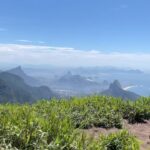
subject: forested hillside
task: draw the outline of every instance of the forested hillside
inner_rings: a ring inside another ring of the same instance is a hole
[[[34,102],[39,99],[45,98],[49,99],[53,97],[56,97],[57,95],[47,87],[45,86],[36,87],[32,87],[25,83],[23,79],[20,77],[16,75],[9,73],[5,72],[1,72],[3,73],[0,73],[0,103],[5,103],[10,102],[15,103],[13,102],[20,103],[26,103],[26,102],[30,103]]]

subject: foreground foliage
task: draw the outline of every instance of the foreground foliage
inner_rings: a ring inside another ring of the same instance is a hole
[[[74,98],[67,100],[53,100],[49,101],[43,100],[31,105],[27,104],[20,105],[18,104],[4,104],[0,105],[0,148],[7,149],[27,149],[32,150],[37,149],[44,150],[48,149],[49,150],[106,150],[139,150],[139,145],[136,139],[126,131],[121,131],[118,133],[111,134],[107,136],[105,135],[99,137],[99,139],[95,139],[84,134],[78,129],[85,129],[90,128],[94,126],[97,127],[110,128],[114,127],[118,128],[122,128],[122,120],[127,119],[131,123],[139,122],[150,119],[150,98],[142,98],[139,100],[134,102],[130,101],[123,101],[120,99],[109,97],[102,96],[104,97],[92,96],[94,97]]]

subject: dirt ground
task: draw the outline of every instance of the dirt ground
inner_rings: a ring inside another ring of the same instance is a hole
[[[150,150],[150,121],[146,121],[145,123],[129,124],[125,121],[124,122],[123,128],[128,130],[128,131],[139,139],[141,143],[141,147],[140,150]],[[120,130],[115,128],[110,129],[98,128],[90,128],[92,129],[84,130],[85,132],[86,133],[90,135],[96,137],[94,138],[98,138],[100,134],[104,134],[109,135],[107,134],[117,132]]]

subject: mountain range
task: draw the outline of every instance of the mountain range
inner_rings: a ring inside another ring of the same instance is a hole
[[[34,78],[28,75],[22,70],[21,66],[19,66],[17,67],[6,71],[6,72],[16,75],[22,78],[28,85],[33,86],[39,86],[38,80],[37,80]]]
[[[36,87],[33,87],[27,84],[20,76],[13,74],[8,71],[9,72],[4,72],[0,73],[0,102],[17,102],[22,103],[27,102],[31,103],[37,100],[42,99],[51,99],[53,97],[57,97],[57,94],[56,94],[51,90],[47,87],[45,86]],[[18,68],[19,71],[23,72],[21,68]],[[23,74],[26,76],[24,73]],[[15,70],[17,70],[16,68]]]
[[[93,86],[98,86],[100,85],[96,82],[90,79],[84,77],[80,75],[74,75],[70,72],[69,72],[63,76],[57,81],[60,85],[64,85],[65,83],[65,86],[75,87],[77,88],[81,87],[84,88],[82,87]]]
[[[136,94],[133,92],[128,91],[124,90],[123,89],[121,86],[120,82],[117,80],[114,81],[114,82],[110,84],[109,89],[106,90],[100,93],[103,95],[117,97],[121,98],[125,100],[130,100],[128,99],[132,100],[135,100],[139,98],[140,96]]]
[[[108,87],[108,85],[106,81],[102,82],[104,83],[99,83],[95,81],[90,78],[82,76],[78,74],[73,74],[69,71],[68,73],[60,77],[57,81],[53,83],[53,88],[58,89],[58,91],[61,90],[65,90],[70,92],[68,93],[75,93],[74,97],[76,95],[88,95],[100,92],[101,91],[107,87]]]
[[[118,80],[116,80],[112,83],[111,83],[109,87],[109,83],[107,80],[103,80],[102,84],[93,80],[89,77],[89,78],[76,74],[75,75],[70,72],[70,71],[66,74],[62,76],[56,81],[53,82],[53,84],[48,87],[46,86],[38,86],[38,80],[33,77],[30,76],[25,73],[20,66],[9,70],[8,70],[4,72],[0,72],[0,102],[17,102],[22,103],[27,102],[31,103],[37,100],[42,99],[50,99],[53,97],[64,97],[75,96],[88,95],[100,93],[103,95],[118,97],[119,97],[126,100],[129,99],[134,100],[140,97],[140,96],[132,92],[124,90]],[[52,91],[49,87],[52,86]]]

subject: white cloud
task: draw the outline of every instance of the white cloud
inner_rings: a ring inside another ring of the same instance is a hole
[[[143,69],[149,69],[150,59],[150,53],[127,53],[113,52],[107,53],[95,50],[92,50],[88,51],[65,47],[57,47],[32,45],[16,44],[0,44],[0,63],[8,63],[20,65],[27,64],[42,65],[46,64],[64,66],[108,66],[123,67],[127,67]]]
[[[45,44],[47,42],[41,41],[34,41],[23,39],[19,39],[21,40],[16,40],[16,42],[25,43],[30,44],[28,43],[32,44],[31,43],[41,44]]]
[[[18,42],[31,43],[32,43],[32,41],[23,39],[19,39],[21,40],[15,40]]]

